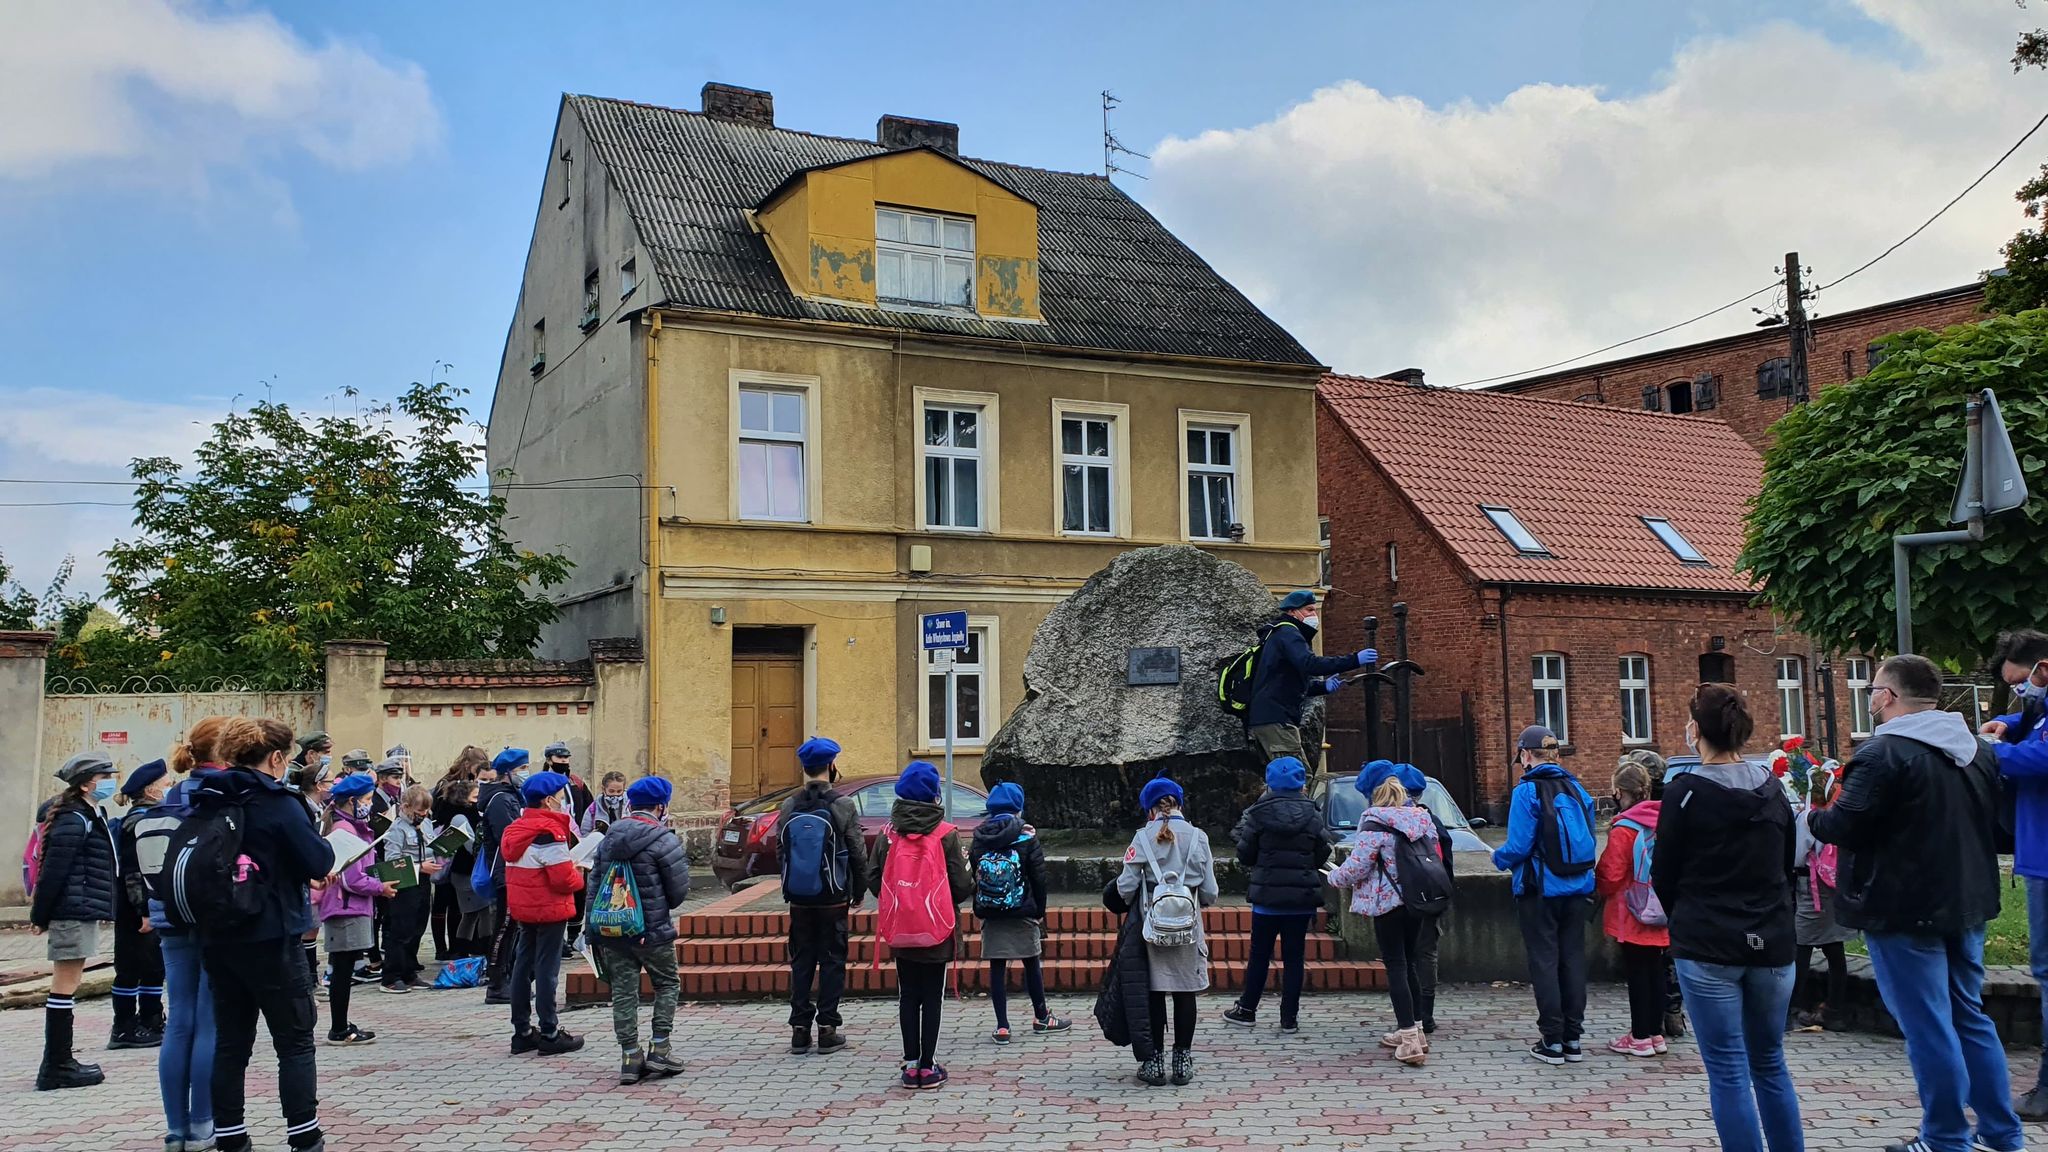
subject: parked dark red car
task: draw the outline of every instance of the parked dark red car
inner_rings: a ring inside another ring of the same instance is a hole
[[[789,787],[734,805],[718,827],[711,860],[713,875],[730,890],[755,877],[780,875],[777,828],[781,804],[797,789]],[[842,779],[836,789],[855,800],[862,832],[870,848],[887,825],[894,799],[895,775]],[[986,792],[956,779],[948,809],[948,820],[969,834],[984,820]]]

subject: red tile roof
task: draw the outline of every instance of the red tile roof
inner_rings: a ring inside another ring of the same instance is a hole
[[[1762,464],[1759,454],[1726,424],[1712,419],[1484,392],[1432,388],[1384,380],[1328,375],[1319,387],[1320,400],[1480,582],[1549,584],[1725,593],[1749,593],[1755,588],[1737,569],[1748,502],[1761,490]],[[1488,505],[1507,507],[1548,550],[1549,556],[1521,555],[1481,511]],[[1642,517],[1665,517],[1709,562],[1684,564],[1643,523]]]

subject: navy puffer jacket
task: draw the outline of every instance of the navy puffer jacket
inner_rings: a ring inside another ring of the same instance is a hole
[[[1321,869],[1331,856],[1331,846],[1325,834],[1323,810],[1301,792],[1267,793],[1245,812],[1234,834],[1240,864],[1250,869],[1249,898],[1255,911],[1267,915],[1309,914],[1324,908],[1324,878]]]
[[[46,929],[55,921],[112,921],[115,916],[115,897],[118,874],[113,836],[99,809],[88,801],[61,799],[48,808],[42,857],[31,909],[31,924]]]
[[[597,898],[595,886],[607,863],[624,862],[631,866],[645,922],[645,935],[634,943],[651,946],[671,943],[676,939],[675,911],[686,899],[690,885],[688,859],[679,836],[646,813],[634,813],[610,826],[592,859],[590,901]],[[593,943],[620,943],[600,936],[593,929],[587,934]]]

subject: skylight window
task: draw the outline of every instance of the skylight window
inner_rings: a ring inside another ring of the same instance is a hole
[[[1510,509],[1498,506],[1482,506],[1481,510],[1493,524],[1522,555],[1547,556],[1551,553],[1520,521]]]
[[[1643,517],[1643,521],[1650,531],[1684,563],[1702,565],[1708,564],[1707,558],[1678,531],[1666,518]]]

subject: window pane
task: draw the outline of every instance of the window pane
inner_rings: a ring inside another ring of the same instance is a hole
[[[879,297],[887,299],[901,299],[904,294],[903,271],[903,255],[898,251],[884,250],[878,253],[877,272],[877,292]]]
[[[769,411],[770,407],[770,395],[763,391],[742,389],[740,396],[741,428],[747,431],[767,431],[770,427]]]
[[[1208,510],[1204,492],[1203,477],[1190,474],[1188,478],[1188,532],[1191,537],[1202,538],[1210,535],[1208,528]]]
[[[946,512],[950,503],[949,499],[950,461],[945,458],[932,457],[926,459],[926,480],[927,484],[926,523],[939,526],[947,525]]]
[[[1099,457],[1106,457],[1110,456],[1109,436],[1109,423],[1105,421],[1087,421],[1086,425],[1087,445],[1087,455]]]
[[[978,740],[981,736],[981,678],[980,674],[962,673],[955,676],[957,692],[955,721],[958,740]]]
[[[970,528],[979,527],[978,461],[970,459],[957,459],[950,462],[954,465],[955,514],[952,522],[955,527]]]
[[[1067,455],[1082,455],[1083,434],[1080,421],[1073,419],[1063,419],[1061,430],[1062,452]]]
[[[804,513],[803,451],[801,445],[789,443],[774,443],[767,446],[769,453],[771,514],[778,517],[801,517]]]
[[[1089,531],[1106,532],[1111,531],[1109,503],[1109,471],[1104,468],[1091,468],[1089,480]]]
[[[971,306],[973,301],[973,268],[969,261],[956,258],[947,258],[944,262],[941,301],[949,305],[961,307]]]
[[[803,413],[804,405],[803,397],[799,394],[783,392],[773,394],[773,430],[780,433],[801,435],[804,429]]]
[[[740,508],[742,517],[761,517],[769,515],[768,484],[768,468],[765,445],[759,442],[742,441],[738,453]]]
[[[1211,535],[1218,537],[1226,536],[1234,517],[1231,506],[1232,480],[1229,475],[1212,475],[1207,478]]]
[[[1197,430],[1190,430],[1187,434],[1187,460],[1191,463],[1207,463],[1207,438],[1204,432]]]
[[[1227,431],[1211,431],[1210,436],[1210,463],[1226,466],[1232,464],[1232,434]]]
[[[946,446],[950,444],[951,426],[950,413],[943,409],[928,408],[925,413],[925,444],[932,446]]]
[[[882,210],[877,212],[877,239],[901,242],[905,239],[903,216],[900,212]]]
[[[981,629],[969,629],[966,647],[960,651],[958,658],[959,663],[967,665],[980,665],[982,661],[981,652],[981,644],[985,632]]]
[[[966,221],[949,219],[944,221],[944,247],[958,251],[971,251],[973,247],[971,227]]]
[[[936,217],[914,214],[907,215],[908,237],[910,243],[927,246],[937,246],[938,242],[937,235],[938,221]]]
[[[928,674],[927,701],[928,714],[927,737],[932,744],[943,744],[946,702],[946,676],[942,673]]]
[[[905,297],[910,300],[924,302],[938,302],[938,261],[935,257],[916,255],[910,255],[908,259],[906,292]]]
[[[1064,531],[1083,531],[1086,527],[1083,515],[1085,492],[1084,467],[1070,464],[1063,468],[1063,513],[1062,524]]]
[[[973,411],[955,411],[951,414],[954,433],[952,442],[957,446],[963,448],[974,448],[978,446],[978,413]]]

